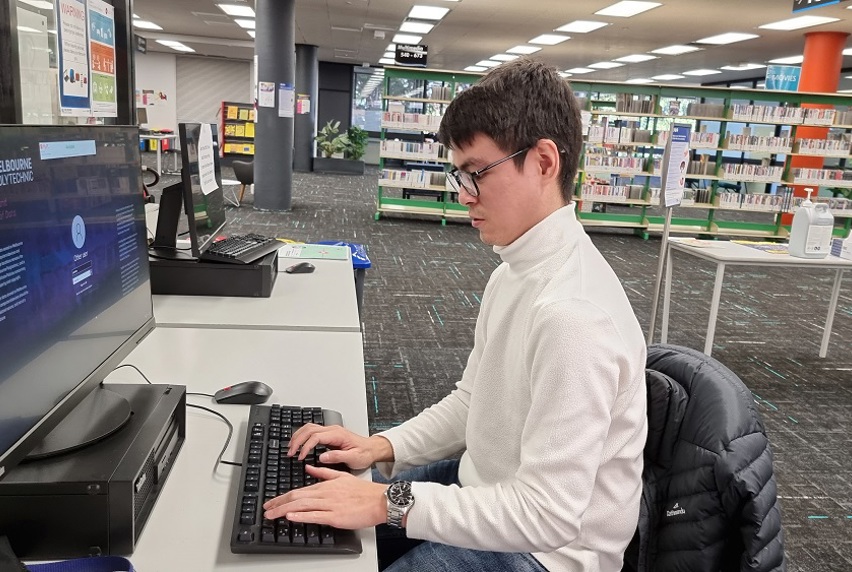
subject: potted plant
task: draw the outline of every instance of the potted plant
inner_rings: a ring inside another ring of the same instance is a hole
[[[331,120],[321,129],[315,139],[318,144],[318,149],[322,156],[313,158],[313,171],[318,172],[344,174],[364,174],[364,164],[362,160],[368,137],[367,132],[356,126],[350,127],[346,133],[340,133],[340,122]]]

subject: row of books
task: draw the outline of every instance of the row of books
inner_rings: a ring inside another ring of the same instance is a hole
[[[616,96],[616,112],[627,113],[650,114],[654,113],[656,106],[656,96],[642,96],[633,94],[621,93]]]
[[[255,149],[255,145],[252,143],[229,143],[225,142],[223,146],[223,152],[228,153],[248,155],[254,155]]]
[[[255,134],[255,124],[250,122],[243,124],[238,124],[226,123],[224,126],[224,134],[228,136],[247,137],[254,138]]]
[[[254,121],[255,117],[255,110],[253,109],[240,107],[232,105],[226,105],[226,119],[231,120]]]
[[[751,135],[749,129],[744,129],[742,134],[728,134],[725,140],[725,148],[731,150],[752,151],[778,153],[788,153],[792,151],[793,139],[789,137],[776,137]]]
[[[626,143],[634,143],[635,128],[629,127],[620,127],[610,126],[605,122],[597,124],[590,124],[587,139],[589,143],[607,143],[611,144]]]
[[[852,171],[847,171],[839,169],[824,169],[798,168],[793,170],[793,175],[797,182],[808,181],[817,181],[829,185],[833,182],[852,182]]]
[[[728,113],[728,118],[739,121],[754,121],[776,123],[782,123],[799,124],[803,122],[805,109],[798,107],[775,106],[748,104],[732,104]]]
[[[427,141],[422,143],[397,140],[383,140],[380,144],[380,154],[382,157],[429,161],[448,160],[449,156],[446,148],[441,144],[437,142]]]
[[[802,154],[812,154],[816,155],[844,157],[849,155],[852,150],[852,142],[847,135],[841,138],[815,139],[799,139],[795,141],[793,148],[794,152]]]
[[[775,194],[763,194],[724,192],[719,194],[719,207],[727,209],[736,209],[766,212],[788,212],[792,205],[792,193],[789,189]]]
[[[411,188],[437,188],[449,190],[450,188],[445,173],[441,171],[408,170],[383,169],[380,176],[379,185],[384,186]]]
[[[832,109],[823,109],[808,108],[805,111],[803,124],[808,125],[812,125],[829,126],[835,124],[837,116],[836,110]]]
[[[756,165],[750,164],[724,164],[720,174],[720,178],[729,178],[740,181],[747,182],[779,182],[783,174],[784,166],[778,166]]]
[[[636,174],[641,174],[644,164],[644,158],[640,157],[626,156],[615,156],[603,154],[587,153],[585,157],[584,170],[591,172],[614,172]]]
[[[427,132],[437,132],[442,119],[442,115],[434,115],[411,113],[403,113],[396,111],[385,111],[382,116],[381,127],[387,129],[408,129],[421,130]]]
[[[720,104],[702,103],[692,102],[687,105],[687,116],[718,118],[724,118],[724,105]]]
[[[691,160],[687,167],[687,175],[700,175],[711,176],[715,174],[716,166],[716,162],[709,160],[708,155],[702,155],[700,160]]]
[[[583,184],[581,187],[581,198],[584,200],[599,200],[603,202],[623,202],[627,200],[641,200],[644,189],[642,185],[619,185],[597,184]]]
[[[690,136],[690,147],[694,149],[699,148],[717,148],[719,144],[719,133],[700,131],[698,132],[692,132]]]

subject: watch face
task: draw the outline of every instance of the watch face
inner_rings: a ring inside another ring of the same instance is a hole
[[[408,482],[401,481],[393,483],[389,488],[387,494],[389,500],[395,505],[404,507],[413,504],[413,496],[411,490],[411,484]]]

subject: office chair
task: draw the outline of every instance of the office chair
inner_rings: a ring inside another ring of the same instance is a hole
[[[752,393],[734,373],[718,361],[696,350],[672,345],[656,344],[648,347],[647,367],[648,435],[644,453],[643,488],[638,528],[625,554],[623,572],[671,572],[685,570],[692,572],[765,572],[785,570],[783,536],[770,448]]]
[[[240,182],[240,189],[237,204],[241,203],[247,186],[253,184],[253,161],[242,161],[236,160],[232,162],[232,167],[234,171],[235,178]]]

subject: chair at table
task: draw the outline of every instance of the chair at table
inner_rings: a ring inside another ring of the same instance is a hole
[[[242,202],[247,185],[253,185],[253,161],[242,161],[236,160],[232,162],[232,167],[234,171],[235,178],[240,182],[240,189],[237,202],[238,204]]]

